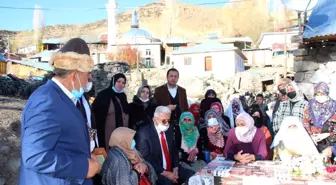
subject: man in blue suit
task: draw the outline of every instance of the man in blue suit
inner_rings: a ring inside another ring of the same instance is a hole
[[[35,91],[30,97],[26,104],[23,112],[21,141],[22,147],[22,157],[20,173],[19,185],[72,185],[79,184],[92,185],[92,177],[100,171],[101,166],[95,156],[91,155],[90,148],[90,138],[85,111],[83,107],[82,98],[88,79],[89,73],[93,68],[93,62],[87,44],[81,39],[77,38],[69,41],[56,53],[51,58],[50,63],[54,68],[55,77]]]

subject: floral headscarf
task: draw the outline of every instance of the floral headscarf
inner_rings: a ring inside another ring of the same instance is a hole
[[[196,146],[198,138],[199,138],[199,132],[196,126],[194,125],[195,121],[195,120],[192,113],[190,112],[184,112],[180,117],[179,123],[180,129],[182,136],[182,140],[184,141],[188,148],[192,148],[192,147]],[[183,121],[185,118],[189,118],[191,119],[191,123],[183,123]]]
[[[225,112],[225,114],[228,118],[229,116],[231,128],[234,128],[235,122],[235,118],[240,114],[245,112],[242,105],[241,101],[237,98],[233,98],[235,99],[232,99],[230,104],[227,108]]]
[[[189,110],[193,115],[195,119],[195,125],[197,125],[200,117],[200,105],[196,103],[194,104],[192,104],[189,109]]]
[[[257,128],[255,127],[253,118],[247,113],[244,112],[244,113],[239,114],[236,119],[236,121],[241,120],[245,122],[245,126],[248,129],[246,133],[242,133],[238,132],[237,126],[235,129],[235,134],[237,138],[240,142],[246,143],[250,143],[252,142],[257,130]]]
[[[228,136],[228,132],[230,129],[222,118],[213,110],[208,110],[205,115],[205,123],[207,126],[208,128],[208,122],[210,118],[211,120],[210,115],[212,114],[214,115],[220,127],[220,130],[216,133],[215,134],[211,133],[208,132],[208,138],[211,143],[216,146],[222,148],[224,147],[224,143],[225,144],[223,135],[226,136]]]
[[[334,101],[330,97],[328,101],[324,103],[320,103],[314,98],[309,101],[309,112],[310,118],[315,127],[320,128],[322,128],[325,123],[336,113],[336,101]],[[329,88],[327,84],[323,82],[319,82],[314,88],[314,93],[315,95],[319,93],[329,96]]]

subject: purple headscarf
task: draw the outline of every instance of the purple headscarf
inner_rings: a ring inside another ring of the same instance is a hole
[[[324,103],[319,103],[315,98],[309,101],[309,110],[310,118],[314,126],[318,128],[322,128],[325,123],[336,113],[336,101],[335,101],[330,98],[329,99],[329,100]],[[321,93],[327,96],[329,95],[329,88],[327,84],[323,82],[319,82],[314,88],[314,94]]]

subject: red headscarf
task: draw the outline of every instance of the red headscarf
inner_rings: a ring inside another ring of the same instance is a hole
[[[223,108],[221,104],[222,103],[216,102],[215,102],[211,104],[210,108],[214,107],[212,106],[217,106],[219,110],[219,113],[217,114],[222,115],[223,113]]]
[[[195,126],[198,122],[200,117],[200,105],[196,103],[194,104],[192,104],[189,109],[189,110],[193,115],[195,119]]]

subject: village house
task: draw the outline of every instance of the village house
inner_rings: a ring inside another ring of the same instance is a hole
[[[221,80],[232,77],[238,72],[244,71],[244,61],[247,59],[241,51],[241,50],[236,47],[232,44],[221,44],[214,40],[210,40],[204,43],[190,47],[178,50],[171,53],[171,59],[173,66],[179,70],[183,74],[190,76],[206,76],[213,75],[215,79]]]

